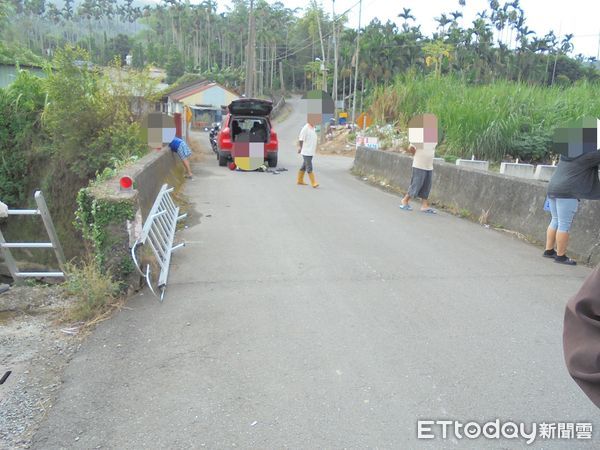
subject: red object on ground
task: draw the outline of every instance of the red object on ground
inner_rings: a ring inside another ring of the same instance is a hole
[[[132,188],[133,184],[133,180],[131,177],[127,176],[123,176],[120,180],[120,185],[121,189],[125,189],[128,190]]]
[[[237,167],[235,163],[234,162],[230,162],[228,166],[230,170],[235,170]]]

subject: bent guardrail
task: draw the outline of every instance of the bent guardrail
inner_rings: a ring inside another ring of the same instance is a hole
[[[158,194],[144,225],[140,236],[134,243],[131,249],[131,254],[136,267],[139,273],[146,278],[147,283],[152,292],[163,301],[164,296],[168,279],[169,269],[172,252],[184,246],[185,242],[177,245],[173,245],[176,228],[178,222],[186,217],[187,214],[179,215],[179,209],[172,200],[170,193],[175,189],[164,184]],[[160,269],[157,285],[161,292],[159,296],[155,291],[153,287],[151,269],[150,264],[147,264],[145,272],[141,269],[136,253],[136,249],[140,246],[146,244],[150,246]]]

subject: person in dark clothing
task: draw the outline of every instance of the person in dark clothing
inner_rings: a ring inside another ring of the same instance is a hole
[[[266,142],[266,133],[264,125],[262,124],[258,121],[254,121],[252,127],[250,131],[250,142]]]
[[[583,137],[583,142],[557,142],[556,135],[563,136],[574,128],[565,128],[557,129],[555,133],[555,148],[561,155],[557,168],[548,185],[547,193],[552,217],[546,233],[547,240],[543,257],[554,258],[556,263],[572,265],[577,263],[566,255],[569,238],[569,231],[578,206],[579,200],[583,199],[596,200],[600,199],[600,182],[598,174],[600,163],[600,151],[598,151],[597,128],[595,128],[596,119],[593,119],[594,127],[585,125],[592,122],[584,118],[579,129],[579,135]],[[583,124],[583,133],[581,128]]]
[[[236,140],[239,135],[243,131],[239,124],[237,120],[233,120],[232,123],[231,130],[232,128],[232,141],[236,141]]]
[[[600,408],[600,265],[587,277],[582,286],[575,296],[571,298],[567,305],[564,318],[563,343],[565,362],[568,370],[573,379],[596,406]]]

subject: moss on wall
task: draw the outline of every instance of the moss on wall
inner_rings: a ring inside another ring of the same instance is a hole
[[[96,196],[92,189],[84,188],[79,191],[77,198],[78,208],[76,212],[75,226],[80,230],[90,250],[103,272],[109,274],[125,288],[129,283],[129,279],[134,271],[134,267],[129,250],[129,235],[126,222],[134,219],[136,208],[136,196],[131,196],[124,198],[106,197]]]

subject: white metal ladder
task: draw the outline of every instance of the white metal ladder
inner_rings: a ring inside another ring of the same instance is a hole
[[[49,248],[53,248],[61,270],[65,264],[65,257],[44,198],[41,191],[36,191],[34,197],[37,205],[37,209],[29,210],[22,210],[8,209],[8,216],[27,215],[40,215],[47,232],[50,242],[31,242],[7,243],[0,229],[0,249],[13,279],[16,281],[21,278],[64,277],[64,271],[36,272],[20,272],[10,249],[27,248],[38,249]]]

